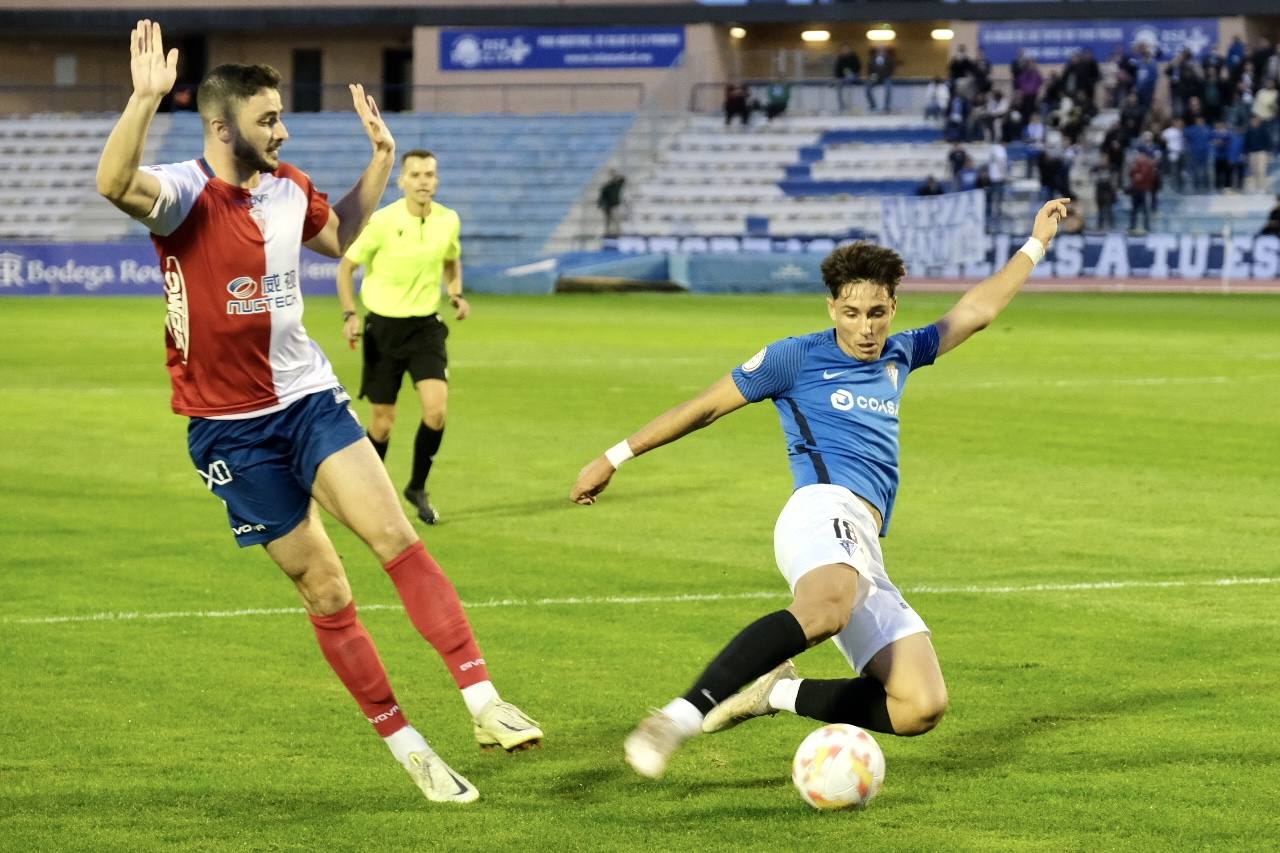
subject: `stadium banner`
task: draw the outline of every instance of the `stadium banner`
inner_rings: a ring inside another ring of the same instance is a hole
[[[1164,233],[1137,236],[1060,234],[1032,275],[1036,279],[1109,279],[1121,286],[1127,280],[1213,280],[1265,283],[1280,292],[1280,237],[1269,235],[1183,235]],[[641,278],[666,277],[703,291],[804,291],[821,289],[820,263],[827,253],[850,238],[814,237],[809,238],[626,236],[606,239],[604,249],[618,259],[647,254],[667,256],[669,271],[649,258],[643,266],[652,273],[629,267],[624,274]],[[165,285],[154,248],[149,242],[107,243],[14,243],[0,243],[0,296],[47,295],[72,296],[163,295]],[[1025,234],[982,236],[983,257],[979,261],[949,265],[928,273],[944,279],[984,278],[1005,262],[1025,239]],[[554,258],[506,271],[482,286],[479,277],[469,289],[493,292],[547,292],[561,269]],[[303,249],[298,275],[305,295],[335,296],[337,261]],[[547,273],[537,280],[513,282],[511,272]],[[927,271],[908,265],[908,275],[920,277]],[[593,261],[606,262],[608,254],[591,255]]]
[[[985,214],[985,194],[981,189],[933,196],[882,196],[881,201],[881,226],[879,244],[897,251],[909,268],[934,270],[949,266],[982,262],[985,256],[983,241],[986,229]]]
[[[1156,233],[1140,236],[1113,234],[1062,234],[1052,242],[1045,259],[1033,272],[1034,279],[1109,279],[1121,284],[1127,279],[1156,280],[1214,280],[1269,282],[1280,292],[1280,236],[1244,234],[1224,235]],[[751,289],[805,289],[814,278],[805,274],[811,261],[816,265],[834,246],[851,241],[824,236],[781,238],[758,237],[654,236],[625,236],[606,239],[604,248],[622,253],[658,253],[719,256],[733,261],[733,269],[740,270]],[[945,266],[934,273],[941,278],[983,278],[1002,266],[1025,240],[1026,234],[983,234],[978,244],[984,250],[980,261]],[[908,265],[908,274],[919,277],[926,272]]]
[[[1155,57],[1167,61],[1185,47],[1197,56],[1216,47],[1219,39],[1219,21],[1215,18],[1186,18],[1178,19],[1050,21],[1010,21],[978,24],[978,45],[992,64],[1005,64],[1013,61],[1021,49],[1026,56],[1045,63],[1064,63],[1076,50],[1089,49],[1100,62],[1110,57],[1117,45],[1129,48],[1140,43],[1149,44]]]
[[[153,243],[134,241],[117,243],[60,243],[0,242],[0,295],[163,295],[164,280]],[[336,295],[336,275],[338,260],[319,255],[303,248],[299,276],[304,294]]]
[[[685,29],[680,26],[633,26],[612,28],[444,29],[440,31],[440,71],[507,71],[518,70],[671,68],[680,65],[685,46]]]

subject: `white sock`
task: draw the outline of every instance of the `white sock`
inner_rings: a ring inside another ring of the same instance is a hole
[[[776,710],[796,713],[795,705],[800,684],[803,679],[781,679],[772,687],[768,700],[770,707]]]
[[[384,741],[391,751],[396,760],[404,766],[408,767],[408,758],[411,753],[421,751],[429,746],[419,731],[408,725],[385,737]]]
[[[461,689],[461,693],[465,704],[473,719],[478,717],[481,712],[490,701],[499,699],[499,695],[492,683],[486,680]]]
[[[701,727],[704,716],[696,707],[683,698],[676,698],[663,707],[662,711],[675,722],[683,735],[687,738],[701,732]]]

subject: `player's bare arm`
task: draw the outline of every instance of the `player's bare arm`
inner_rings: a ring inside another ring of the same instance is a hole
[[[709,424],[749,403],[730,376],[726,375],[695,397],[662,414],[633,434],[625,441],[632,455],[638,455],[674,441]],[[607,455],[600,455],[582,469],[571,491],[570,499],[579,504],[591,504],[604,489],[617,469]]]
[[[344,256],[340,260],[336,276],[337,291],[344,319],[343,334],[347,341],[353,345],[360,336],[360,320],[356,303],[354,275],[358,265]]]
[[[366,95],[361,84],[350,84],[355,111],[365,128],[373,149],[369,164],[353,188],[333,206],[328,220],[321,232],[304,244],[311,250],[330,257],[341,257],[364,227],[384,193],[395,159],[395,142],[372,96]]]
[[[455,319],[460,321],[465,319],[469,316],[470,308],[468,300],[463,296],[462,287],[462,268],[460,259],[444,260],[443,267],[443,276],[450,302],[455,311]]]
[[[130,36],[130,66],[133,91],[124,111],[107,139],[100,161],[96,178],[98,192],[118,208],[132,217],[144,216],[151,211],[160,192],[159,179],[139,169],[149,127],[162,98],[171,90],[176,80],[178,51],[174,49],[164,52],[160,23],[141,19]]]
[[[1003,268],[968,291],[939,322],[940,339],[939,356],[949,351],[992,323],[1011,301],[1029,277],[1036,263],[1025,251],[1019,250]],[[1070,198],[1058,198],[1047,202],[1036,215],[1031,237],[1039,243],[1039,250],[1042,254],[1057,233],[1059,223],[1067,214]]]

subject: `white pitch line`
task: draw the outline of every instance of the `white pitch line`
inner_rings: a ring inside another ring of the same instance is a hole
[[[1125,589],[1151,589],[1264,585],[1280,584],[1280,577],[1254,577],[1250,578],[1224,578],[1200,581],[1109,581],[1053,584],[1036,584],[1011,586],[961,586],[951,587],[924,585],[904,588],[904,592],[914,594],[991,594],[998,595],[1033,592],[1089,591]]]
[[[919,585],[902,588],[906,594],[928,594],[957,595],[961,594],[1004,595],[1020,593],[1241,586],[1280,584],[1280,577],[1247,577],[1243,578],[1223,578],[1200,581],[1113,581],[995,586],[943,586]],[[635,596],[589,596],[529,599],[495,599],[464,603],[468,609],[489,608],[605,605],[670,604],[784,598],[787,594],[781,590],[736,593]],[[306,611],[299,607],[283,608],[253,608],[230,610],[197,610],[150,612],[131,611],[39,617],[10,617],[0,620],[0,624],[59,624],[92,622],[235,618],[254,616],[301,615]],[[401,604],[361,604],[360,611],[401,610]]]
[[[916,387],[916,393],[923,391],[959,391],[1022,387],[1065,388],[1111,386],[1152,386],[1219,385],[1255,382],[1268,382],[1280,379],[1280,374],[1255,374],[1236,376],[1132,377],[1038,378],[968,381],[962,380]],[[61,386],[56,388],[8,386],[0,385],[0,394],[12,394],[25,396],[69,394],[115,397],[138,396],[162,396],[169,394],[169,388],[160,386],[148,387],[84,387],[72,389]],[[648,359],[600,360],[611,365],[672,364],[701,363],[699,359],[678,358],[664,359]],[[517,362],[472,362],[469,367],[517,366]],[[591,359],[569,359],[557,363],[562,366],[589,365],[597,362]]]

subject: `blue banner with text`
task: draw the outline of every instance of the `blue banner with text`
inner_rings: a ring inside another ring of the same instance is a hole
[[[139,241],[119,243],[20,243],[0,242],[0,295],[163,295],[164,279],[153,243]],[[303,248],[300,259],[299,280],[304,293],[319,295],[335,295],[338,260],[321,256]]]
[[[1109,58],[1117,45],[1129,49],[1140,43],[1148,44],[1156,58],[1170,59],[1182,48],[1187,47],[1197,56],[1216,48],[1219,37],[1219,21],[1213,18],[1179,19],[1052,21],[1011,21],[979,24],[978,43],[992,64],[1010,63],[1022,49],[1026,56],[1045,63],[1063,63],[1077,50],[1089,49],[1099,61]]]
[[[684,27],[636,26],[619,28],[445,29],[440,31],[439,57],[441,71],[495,71],[569,69],[671,68],[680,64],[685,45]]]

